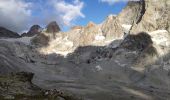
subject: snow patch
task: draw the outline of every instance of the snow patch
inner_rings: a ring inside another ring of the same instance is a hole
[[[72,53],[74,50],[73,46],[74,46],[73,42],[67,39],[69,38],[67,36],[63,38],[61,37],[59,37],[55,39],[50,41],[48,46],[46,47],[41,48],[40,51],[41,53],[46,54],[50,54],[54,53],[62,55],[65,57],[68,55],[66,54]]]
[[[100,41],[104,40],[106,38],[102,35],[96,35],[95,38],[95,40]]]
[[[107,18],[111,20],[117,16],[118,15],[110,14],[110,16],[109,14]]]
[[[132,25],[126,24],[122,24],[122,27],[127,31],[129,31]]]
[[[99,71],[103,70],[101,66],[99,65],[98,65],[94,67],[97,69],[95,70]]]
[[[123,64],[121,63],[117,60],[114,61],[121,67],[126,67],[127,65],[128,64]]]
[[[164,33],[169,32],[166,30],[155,30],[157,31],[149,32],[149,34],[153,34]]]
[[[169,38],[170,38],[169,34],[167,30],[155,30],[157,31],[149,32],[149,35],[151,35],[152,39],[156,44],[165,46],[169,46],[170,44]]]

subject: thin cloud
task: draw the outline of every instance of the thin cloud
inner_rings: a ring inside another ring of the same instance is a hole
[[[122,2],[133,1],[141,1],[139,0],[99,0],[99,2],[108,3],[110,5],[112,5],[116,2],[121,2],[124,1]]]
[[[80,17],[80,18],[84,18],[85,16],[82,12],[82,11],[84,4],[84,3],[78,0],[74,0],[72,3],[68,3],[63,0],[53,0],[53,4],[56,11],[56,14],[60,17],[63,22],[63,24],[68,25],[68,26],[72,25],[72,22],[76,20],[76,19]]]
[[[11,30],[16,32],[20,32],[26,29],[28,25],[27,26],[30,16],[31,16],[31,12],[30,7],[31,7],[31,3],[25,2],[22,0],[1,0],[0,3],[0,15],[1,13],[0,20],[0,26],[6,27],[7,28]]]

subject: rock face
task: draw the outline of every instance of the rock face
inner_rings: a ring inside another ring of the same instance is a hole
[[[118,14],[117,19],[119,20],[121,24],[125,24],[132,25],[133,21],[136,22],[137,18],[137,14],[138,16],[142,8],[141,1],[143,0],[139,1],[129,1],[127,5],[121,12],[121,13]]]
[[[25,37],[23,36],[31,37],[37,34],[41,33],[42,28],[38,25],[33,25],[27,33],[24,33],[20,36]]]
[[[149,32],[157,30],[168,30],[169,32],[169,26],[170,20],[168,16],[170,15],[170,11],[169,13],[170,7],[170,1],[168,0],[141,0],[139,1],[133,1],[129,2],[127,6],[118,16],[119,20],[120,18],[121,23],[129,24],[133,25],[131,32],[132,33],[136,33],[144,31]],[[127,13],[129,15],[126,17]]]
[[[80,35],[81,33],[79,40],[81,46],[85,46],[89,45],[95,40],[95,36],[98,34],[101,34],[100,26],[95,24],[96,23],[90,22],[86,25],[88,26],[86,26],[82,29]]]
[[[6,38],[19,38],[20,36],[20,35],[5,28],[1,27],[0,28],[0,37],[3,38],[3,37]]]
[[[119,21],[117,19],[116,21],[116,16],[112,15],[108,16],[108,17],[104,22],[102,25],[101,30],[102,30],[102,34],[107,38],[119,39],[123,37],[123,32],[122,27]]]
[[[169,18],[170,14],[169,9],[170,11],[170,1],[168,0],[149,0],[151,1],[146,0],[145,2],[144,0],[144,5],[145,5],[141,11],[141,12],[144,11],[144,13],[141,13],[141,17],[142,16],[140,21],[134,25],[133,29],[132,27],[132,32],[147,31],[152,32],[150,31],[159,30],[167,30],[169,31],[170,20]]]
[[[60,28],[56,21],[53,21],[49,23],[46,27],[46,31],[45,32],[49,34],[50,38],[51,38],[55,39],[56,37],[56,32],[57,34],[60,30]]]

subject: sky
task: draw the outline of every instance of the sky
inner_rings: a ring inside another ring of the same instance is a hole
[[[52,21],[56,21],[59,25],[62,30],[65,31],[69,30],[70,27],[77,25],[85,26],[89,21],[91,21],[98,24],[105,20],[108,15],[112,14],[117,15],[126,5],[128,1],[129,0],[0,0],[0,15],[1,13],[0,20],[0,26],[2,26],[16,32],[21,33],[28,30],[33,25],[37,24],[43,27],[45,27],[48,23]]]

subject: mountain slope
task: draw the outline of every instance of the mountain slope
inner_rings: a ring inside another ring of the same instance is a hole
[[[3,27],[0,27],[0,37],[3,38],[19,38],[20,36],[20,35],[7,29]]]

